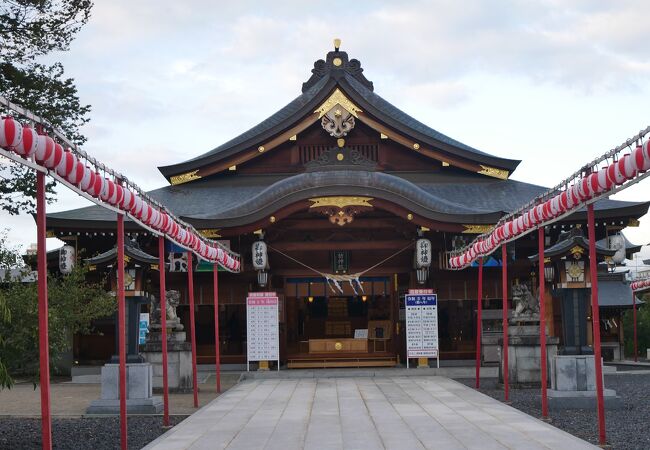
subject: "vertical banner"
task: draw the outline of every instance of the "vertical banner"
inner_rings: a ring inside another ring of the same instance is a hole
[[[407,350],[407,368],[409,358],[432,357],[437,359],[439,364],[438,323],[437,295],[431,290],[422,289],[424,290],[409,290],[409,292],[405,297],[406,332]]]
[[[279,299],[275,292],[258,292],[256,293],[249,293],[246,301],[247,309],[247,370],[249,370],[249,361],[278,361],[278,371],[279,369]]]

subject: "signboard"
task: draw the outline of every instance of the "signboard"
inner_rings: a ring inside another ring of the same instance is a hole
[[[405,299],[406,332],[407,350],[407,359],[411,358],[430,357],[439,358],[437,295],[431,290],[410,290]]]
[[[139,322],[139,344],[141,345],[145,344],[146,340],[146,336],[148,332],[150,317],[149,313],[140,313]]]
[[[187,250],[169,241],[166,241],[167,263],[169,272],[187,272]],[[194,265],[192,269],[196,272],[213,272],[214,268],[212,263],[195,257],[193,260]],[[230,240],[216,240],[216,242],[222,244],[225,248],[230,249]],[[227,270],[218,265],[218,271],[223,271]]]
[[[249,370],[249,361],[270,361],[274,360],[278,361],[278,371],[279,369],[279,299],[275,292],[259,292],[257,293],[249,293],[246,302],[247,308],[247,370]]]

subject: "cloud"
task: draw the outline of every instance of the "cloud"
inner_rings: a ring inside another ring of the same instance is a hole
[[[606,150],[639,128],[643,110],[635,105],[647,93],[650,79],[650,30],[642,19],[650,14],[650,2],[625,0],[458,1],[447,0],[396,2],[392,1],[266,2],[116,0],[96,2],[90,22],[83,28],[68,52],[52,55],[64,63],[67,75],[75,78],[82,102],[92,104],[91,122],[83,129],[90,139],[84,149],[148,189],[167,184],[155,166],[175,163],[200,155],[262,121],[299,94],[302,81],[308,80],[313,63],[332,49],[332,38],[339,37],[350,57],[360,59],[366,76],[375,83],[376,92],[419,120],[455,138],[503,156],[525,159],[517,174],[529,181],[553,184],[554,173],[540,174],[552,151],[564,160],[563,175],[576,164]],[[57,209],[78,205],[78,201],[62,193]],[[585,133],[590,132],[589,147],[581,147]],[[591,153],[572,153],[576,148],[588,148]]]

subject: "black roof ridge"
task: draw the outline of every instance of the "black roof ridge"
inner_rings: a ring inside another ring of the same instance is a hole
[[[303,84],[303,92],[279,110],[248,130],[207,152],[179,163],[157,167],[167,179],[174,175],[197,169],[205,164],[221,160],[246,148],[255,147],[259,142],[286,130],[302,116],[313,111],[338,86],[342,89],[364,108],[372,110],[372,114],[396,128],[405,127],[418,138],[432,145],[443,146],[442,150],[481,163],[506,169],[510,172],[514,171],[521,161],[494,156],[463,143],[444,134],[415,119],[375,93],[373,84],[362,75],[363,70],[359,61],[355,59],[349,60],[345,51],[328,52],[327,61],[320,60],[316,61],[310,79]]]

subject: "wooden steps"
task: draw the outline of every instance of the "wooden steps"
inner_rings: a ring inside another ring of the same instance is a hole
[[[352,357],[313,357],[293,358],[289,358],[287,364],[287,368],[292,369],[323,368],[350,368],[373,367],[394,367],[397,363],[396,356],[374,356]]]

